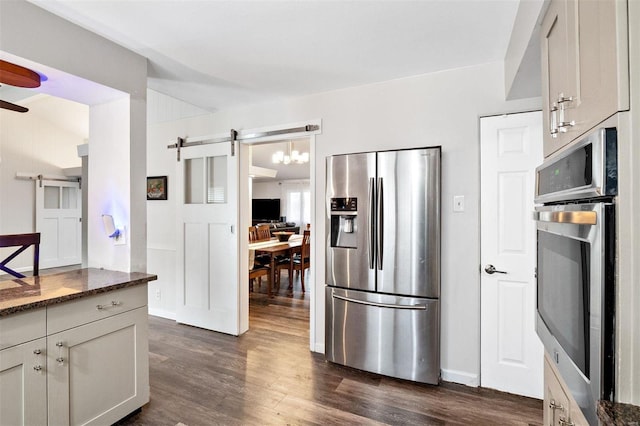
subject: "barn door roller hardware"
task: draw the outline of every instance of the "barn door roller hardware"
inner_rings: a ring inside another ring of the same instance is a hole
[[[319,130],[319,125],[308,125],[292,128],[242,134],[232,128],[230,131],[230,136],[217,138],[207,137],[182,138],[178,137],[176,143],[167,146],[168,149],[177,149],[177,161],[180,161],[180,155],[181,149],[196,146],[220,143],[231,142],[231,155],[235,156],[235,141],[241,141],[255,139],[273,136],[284,135],[294,133],[311,132]]]

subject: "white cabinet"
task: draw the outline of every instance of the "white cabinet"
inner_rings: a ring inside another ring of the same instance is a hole
[[[553,367],[551,362],[545,353],[544,368],[544,391],[543,424],[547,426],[588,426],[588,423],[584,417],[578,405],[570,395],[564,383],[559,377],[557,370]]]
[[[552,0],[541,27],[543,117],[545,131],[544,152],[545,158],[617,112],[629,109],[628,50],[626,0]]]
[[[46,312],[45,307],[0,318],[0,425],[37,425],[46,424],[46,338]]]
[[[147,309],[143,307],[48,336],[47,343],[47,350],[49,410],[48,417],[50,425],[72,425],[111,424],[145,404],[149,399],[147,331]]]
[[[149,402],[147,284],[86,297],[0,318],[0,425],[97,425],[112,424]]]
[[[46,338],[41,338],[32,341],[0,350],[0,425],[45,425],[47,420],[46,365]]]

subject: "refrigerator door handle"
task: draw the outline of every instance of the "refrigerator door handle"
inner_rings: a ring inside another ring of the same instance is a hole
[[[377,261],[378,269],[381,270],[383,269],[383,240],[384,220],[383,209],[384,205],[383,188],[383,178],[378,178],[377,217],[377,227],[376,231],[377,237]]]
[[[374,255],[375,251],[374,240],[374,219],[375,199],[374,192],[375,178],[370,178],[369,181],[368,195],[367,218],[367,233],[368,249],[369,269],[374,269]]]
[[[427,306],[425,304],[403,305],[392,304],[372,302],[360,300],[332,294],[333,298],[342,300],[347,302],[351,302],[365,305],[370,306],[385,308],[399,309],[410,310],[427,310]]]

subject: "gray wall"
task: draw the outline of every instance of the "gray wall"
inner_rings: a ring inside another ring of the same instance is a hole
[[[203,117],[153,125],[149,127],[148,164],[150,173],[172,176],[175,172],[175,152],[166,149],[166,145],[180,135],[214,134],[227,132],[230,128],[247,129],[322,119],[322,131],[311,150],[316,172],[312,177],[315,205],[316,221],[313,225],[315,235],[313,253],[315,292],[311,348],[322,353],[324,349],[324,222],[325,158],[330,155],[352,152],[441,145],[443,149],[442,182],[442,364],[444,380],[474,385],[479,383],[479,308],[479,116],[541,108],[539,98],[505,102],[503,63],[488,64],[324,93],[285,101],[223,111]],[[149,205],[149,265],[158,265],[169,277],[174,266],[167,265],[176,247],[175,230],[175,206],[169,203]],[[150,309],[171,317],[174,308],[166,300],[154,301],[150,297]],[[453,195],[465,195],[466,212],[452,213]],[[160,280],[157,285],[164,293],[175,294],[174,282]]]

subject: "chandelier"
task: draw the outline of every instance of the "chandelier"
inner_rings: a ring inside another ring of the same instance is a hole
[[[298,150],[292,149],[292,142],[288,142],[288,154],[286,154],[282,151],[275,152],[272,156],[272,163],[277,164],[303,164],[309,162],[309,152],[300,153]]]

